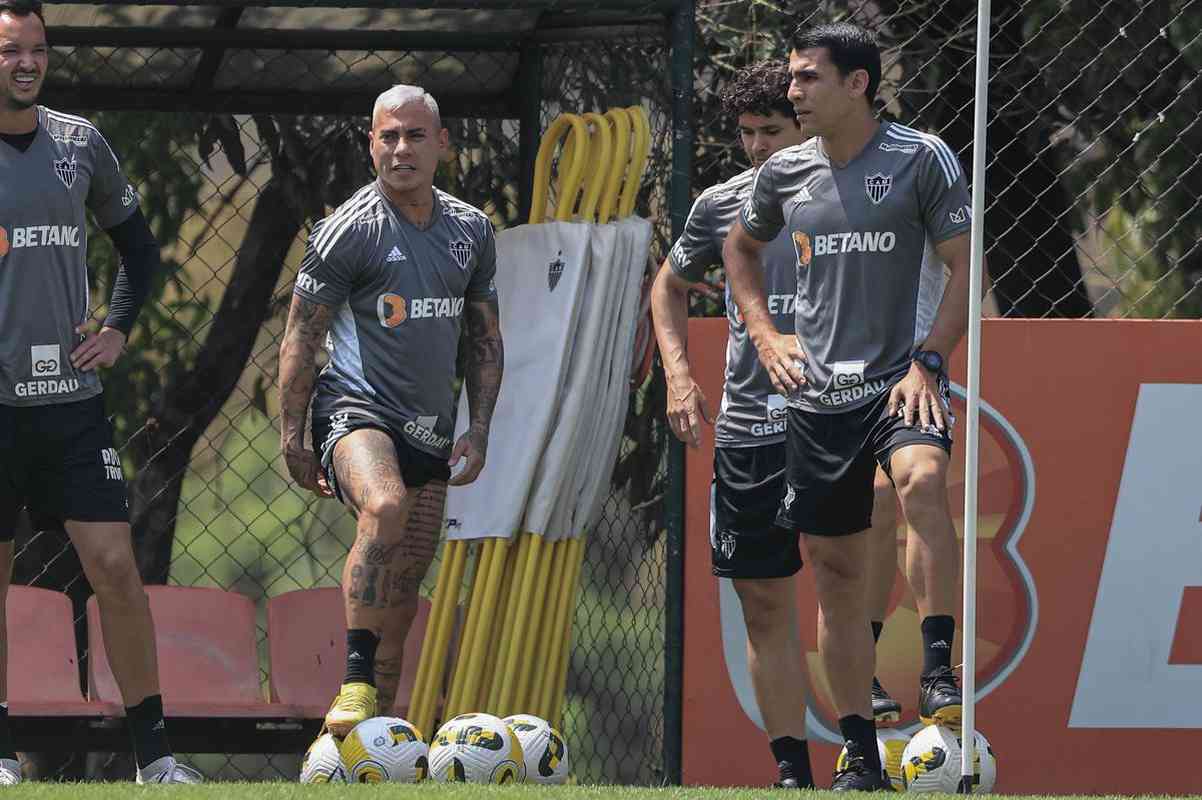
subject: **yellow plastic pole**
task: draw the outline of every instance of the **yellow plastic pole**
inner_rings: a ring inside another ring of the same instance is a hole
[[[560,664],[564,650],[567,646],[565,642],[572,623],[572,611],[569,598],[574,565],[572,560],[574,551],[573,540],[567,540],[563,554],[565,565],[556,594],[556,621],[553,633],[554,640],[548,656],[548,660],[545,670],[546,680],[542,687],[539,706],[542,710],[541,716],[550,720],[555,707]]]
[[[639,190],[645,170],[650,147],[650,129],[646,114],[641,106],[630,106],[626,110],[632,118],[634,134],[634,148],[626,174],[619,211],[619,216],[623,218],[633,214]]]
[[[586,163],[581,151],[588,140],[587,129],[583,120],[575,114],[563,114],[554,120],[544,135],[536,158],[530,218],[529,223],[540,223],[545,221],[550,187],[550,175],[552,156],[561,137],[570,136],[577,144],[566,142],[560,159],[561,189],[559,196],[559,206],[563,206],[565,199],[564,191],[578,192]],[[566,210],[557,206],[556,219]],[[564,219],[570,218],[571,209],[567,208]],[[572,151],[566,150],[571,145]]]
[[[464,712],[462,698],[468,672],[474,656],[474,646],[484,615],[482,609],[489,566],[492,560],[495,538],[484,540],[475,540],[477,554],[463,634],[460,639],[451,685],[448,694],[446,710],[446,718],[451,718]]]
[[[492,545],[492,554],[488,561],[484,582],[484,589],[482,601],[479,607],[479,622],[474,633],[470,659],[467,663],[468,669],[459,699],[461,706],[458,713],[464,713],[484,710],[479,707],[480,695],[480,685],[485,664],[488,658],[488,647],[497,618],[497,597],[505,564],[505,539],[492,539],[489,544]]]
[[[601,114],[590,112],[582,115],[586,122],[590,123],[593,129],[585,187],[584,197],[579,210],[579,215],[583,222],[594,222],[599,201],[606,187],[606,174],[602,169],[614,159],[614,144],[608,121]]]
[[[544,553],[537,578],[534,583],[530,617],[527,622],[528,635],[526,650],[530,656],[525,665],[525,669],[520,669],[516,677],[517,684],[514,691],[514,713],[532,713],[533,703],[532,688],[539,685],[533,681],[540,662],[539,655],[544,648],[547,637],[546,626],[552,616],[545,613],[549,592],[555,569],[554,557],[557,551],[555,543],[549,542],[544,544]]]
[[[488,638],[486,644],[486,658],[478,693],[476,707],[491,714],[491,697],[498,683],[496,674],[501,647],[508,634],[509,605],[511,601],[513,581],[517,562],[516,557],[519,537],[516,536],[506,541],[504,560],[501,566],[501,581],[495,605],[498,614],[488,627]]]
[[[522,532],[512,568],[513,576],[510,581],[510,591],[502,624],[504,628],[496,662],[497,666],[492,673],[492,682],[486,707],[494,715],[498,714],[505,687],[505,669],[512,646],[521,594],[521,588],[526,574],[528,558],[534,534]]]
[[[569,551],[572,568],[566,596],[568,609],[563,646],[561,650],[559,663],[554,683],[554,702],[550,715],[547,717],[551,724],[562,729],[561,716],[565,698],[567,676],[571,647],[571,632],[575,606],[575,597],[581,574],[584,551],[583,535],[572,539]]]
[[[618,208],[620,200],[622,178],[630,158],[632,119],[625,109],[611,109],[606,112],[605,117],[613,127],[614,139],[613,155],[608,164],[601,164],[605,171],[605,185],[598,211],[598,222],[604,224],[609,222]]]
[[[551,612],[537,662],[537,672],[539,679],[535,684],[535,688],[532,713],[547,719],[553,704],[553,682],[558,665],[567,605],[564,598],[565,582],[570,571],[569,540],[563,539],[555,543],[554,557],[555,561],[549,586],[548,603]]]
[[[520,584],[516,615],[512,622],[512,638],[501,675],[502,686],[496,714],[502,716],[517,712],[513,708],[518,673],[528,659],[528,654],[525,649],[527,632],[535,581],[540,575],[540,570],[544,548],[543,537],[532,534],[524,573]]]
[[[410,721],[423,731],[432,731],[436,713],[437,701],[443,687],[446,658],[458,604],[467,549],[467,543],[463,541],[451,541],[446,544],[432,603],[431,616],[419,663],[419,673],[415,681],[414,695],[418,708],[410,711],[411,717]]]

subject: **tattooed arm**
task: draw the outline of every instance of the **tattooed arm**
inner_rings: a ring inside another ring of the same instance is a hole
[[[316,378],[316,353],[329,328],[333,312],[332,308],[294,295],[279,355],[279,380],[281,403],[281,447],[290,475],[300,486],[327,497],[332,495],[320,472],[318,460],[314,452],[304,448],[304,429],[307,411]]]
[[[475,480],[485,465],[489,431],[502,380],[504,356],[497,300],[493,299],[467,302],[465,313],[467,328],[467,350],[465,368],[465,386],[468,396],[470,423],[468,430],[456,443],[450,459],[453,465],[466,456],[466,467],[448,482],[452,485],[465,485]]]

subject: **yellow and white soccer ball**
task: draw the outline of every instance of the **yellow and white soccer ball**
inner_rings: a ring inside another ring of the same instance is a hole
[[[338,742],[331,734],[326,733],[316,739],[309,747],[302,761],[299,781],[303,784],[334,783],[347,783],[347,774],[341,759],[341,754]]]
[[[934,792],[955,793],[959,787],[961,776],[961,754],[962,740],[945,726],[928,725],[913,736],[902,755],[902,776],[907,790],[914,792]],[[995,757],[988,741],[980,731],[976,731],[974,738],[974,792],[987,793],[992,791],[996,782],[997,766]]]
[[[901,792],[905,790],[902,774],[902,755],[910,739],[908,735],[894,728],[879,728],[877,734],[878,754],[888,776],[893,790]],[[839,752],[835,769],[842,770],[846,754],[846,747]]]
[[[460,782],[490,784],[524,783],[526,772],[522,746],[515,732],[501,718],[485,713],[470,713],[457,716],[444,724],[435,735],[431,743],[429,762],[431,779],[444,782]]]
[[[546,720],[537,716],[525,714],[507,716],[503,721],[516,733],[523,749],[527,782],[546,784],[563,784],[568,781],[569,769],[567,749],[562,735]]]
[[[424,780],[428,774],[428,747],[420,731],[406,720],[395,717],[373,717],[358,723],[341,743],[342,760],[350,783],[415,783]]]

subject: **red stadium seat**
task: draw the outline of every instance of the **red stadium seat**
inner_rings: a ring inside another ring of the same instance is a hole
[[[271,698],[298,707],[306,718],[323,718],[344,676],[346,652],[346,626],[342,591],[338,588],[318,588],[290,592],[269,598],[267,608]],[[420,597],[417,613],[405,644],[402,671],[395,704],[392,713],[402,717],[407,713],[430,609],[429,601]]]
[[[262,691],[258,658],[254,603],[244,595],[213,588],[168,586],[146,586],[154,621],[159,671],[165,713],[169,717],[299,717],[297,708],[265,701]],[[87,602],[88,637],[91,656],[89,660],[89,693],[94,699],[121,704],[121,697],[107,657],[95,596]]]
[[[69,716],[114,716],[122,711],[120,705],[85,700],[81,691],[76,649],[72,604],[69,596],[56,591],[25,586],[11,586],[7,592],[6,613],[8,640],[8,698],[10,715],[16,717]]]

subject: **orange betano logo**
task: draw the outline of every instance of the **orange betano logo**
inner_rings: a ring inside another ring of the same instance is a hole
[[[381,325],[387,328],[394,328],[402,324],[407,318],[406,299],[396,294],[386,293],[379,296],[377,302],[377,314]]]
[[[0,227],[0,257],[3,257],[7,255],[10,249],[10,244],[6,228]]]
[[[805,267],[810,264],[812,257],[812,249],[810,240],[807,234],[800,232],[794,232],[792,237],[797,251],[798,262],[801,267]]]

